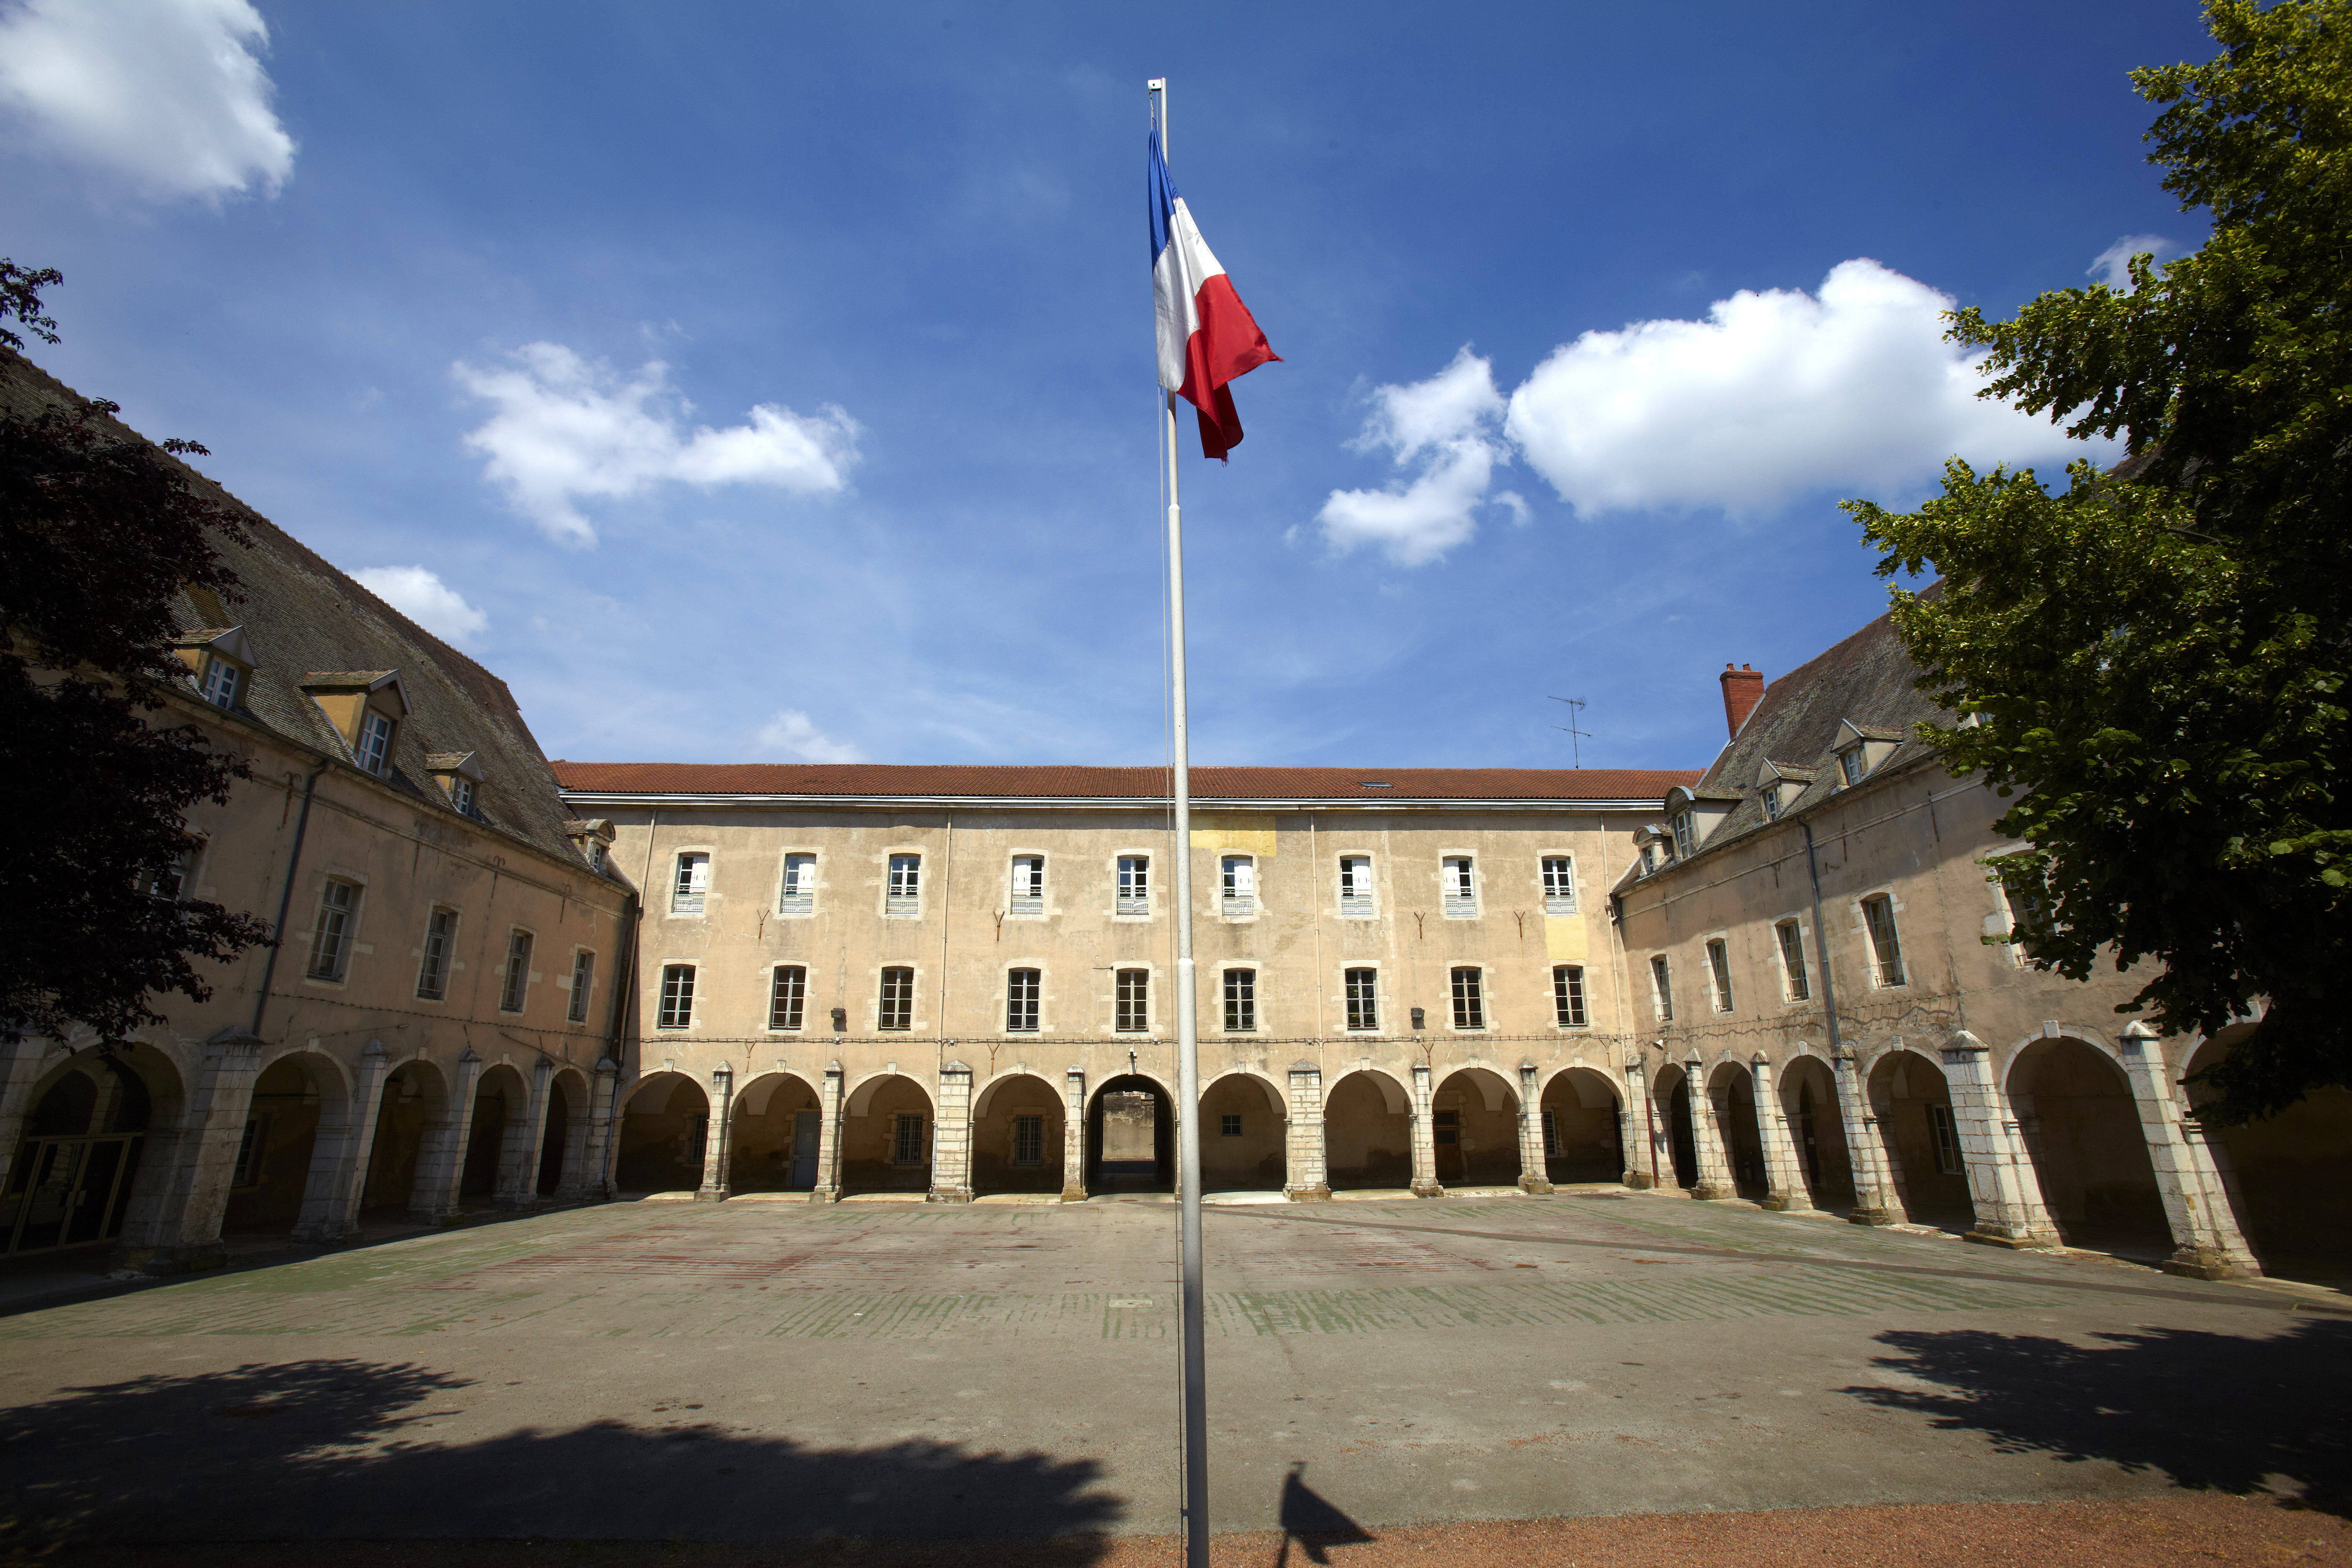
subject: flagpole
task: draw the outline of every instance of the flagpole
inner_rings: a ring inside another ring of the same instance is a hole
[[[1209,1568],[1204,1353],[1204,1297],[1202,1285],[1196,974],[1193,956],[1187,698],[1181,523],[1178,492],[1179,426],[1175,393],[1163,389],[1163,430],[1168,494],[1166,526],[1170,592],[1169,615],[1172,773],[1171,793],[1177,945],[1176,990],[1178,1062],[1178,1189],[1180,1214],[1181,1370],[1183,1429],[1181,1476],[1186,1568]],[[1167,82],[1154,78],[1147,91],[1155,97],[1161,157],[1169,158]]]

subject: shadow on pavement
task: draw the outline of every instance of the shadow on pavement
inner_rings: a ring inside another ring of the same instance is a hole
[[[1278,1516],[1284,1536],[1275,1568],[1287,1568],[1290,1545],[1296,1541],[1309,1562],[1320,1565],[1331,1563],[1326,1549],[1334,1546],[1363,1544],[1377,1540],[1346,1513],[1304,1483],[1306,1462],[1295,1460],[1288,1466],[1279,1500]]]
[[[914,1439],[866,1448],[824,1449],[699,1420],[690,1405],[672,1410],[677,1425],[647,1427],[604,1420],[564,1430],[519,1430],[483,1441],[444,1444],[427,1436],[436,1420],[461,1413],[467,1382],[415,1366],[343,1360],[247,1366],[229,1373],[152,1377],[84,1389],[0,1416],[0,1559],[28,1558],[58,1546],[148,1542],[543,1537],[741,1541],[824,1537],[1025,1540],[1023,1561],[1063,1568],[1097,1563],[1125,1500],[1099,1489],[1097,1462],[968,1450],[950,1444]]]
[[[1874,1406],[1927,1415],[1937,1428],[1981,1430],[2002,1453],[2045,1453],[2068,1463],[2101,1459],[2134,1472],[2158,1471],[2184,1489],[2243,1494],[2301,1489],[2301,1504],[2342,1516],[2352,1507],[2352,1323],[2304,1321],[2268,1338],[2157,1328],[2092,1335],[2099,1343],[2086,1347],[2058,1339],[1971,1331],[1886,1332],[1877,1341],[1902,1353],[1874,1363],[1887,1372],[1941,1388],[1854,1386],[1842,1391]]]

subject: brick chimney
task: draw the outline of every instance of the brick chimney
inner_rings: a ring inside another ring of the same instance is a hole
[[[1736,738],[1745,721],[1760,700],[1764,691],[1765,683],[1763,674],[1747,664],[1735,668],[1727,662],[1720,679],[1729,736]]]

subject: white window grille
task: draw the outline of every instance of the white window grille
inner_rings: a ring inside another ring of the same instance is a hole
[[[1763,809],[1768,820],[1776,820],[1780,816],[1782,809],[1782,787],[1779,781],[1766,786],[1762,794]]]
[[[1006,1025],[1006,1032],[1036,1032],[1039,1028],[1039,1001],[1041,987],[1041,972],[1031,967],[1008,971]]]
[[[459,919],[456,910],[437,908],[431,911],[423,945],[415,995],[420,999],[438,1001],[445,999]]]
[[[1475,967],[1455,967],[1451,970],[1451,985],[1454,1027],[1465,1030],[1482,1029],[1486,1026],[1481,971]]]
[[[690,964],[673,964],[663,967],[656,1027],[673,1029],[687,1028],[691,1021],[694,1003],[696,967]]]
[[[1222,912],[1226,917],[1246,917],[1257,913],[1257,895],[1255,859],[1245,856],[1225,856],[1221,863]]]
[[[1474,859],[1470,857],[1445,857],[1442,863],[1443,913],[1448,918],[1472,918],[1478,914]]]
[[[583,949],[576,951],[567,1012],[567,1020],[574,1024],[587,1021],[590,998],[593,983],[595,958],[594,952]]]
[[[878,1028],[885,1031],[905,1031],[911,1029],[914,990],[914,972],[911,967],[893,966],[882,969],[880,982]]]
[[[919,918],[920,913],[920,856],[917,854],[891,855],[888,863],[885,913],[887,917]]]
[[[1809,1000],[1810,995],[1809,977],[1801,925],[1796,920],[1781,921],[1775,929],[1781,959],[1787,1000],[1793,1002]]]
[[[1123,856],[1118,858],[1115,913],[1120,915],[1149,915],[1150,911],[1150,892],[1149,858],[1142,856]]]
[[[474,780],[461,776],[453,779],[450,795],[452,807],[461,815],[471,817],[476,815],[477,788]]]
[[[360,891],[356,884],[331,878],[325,884],[314,930],[308,973],[311,979],[341,982],[345,976]]]
[[[1714,939],[1706,944],[1713,992],[1714,1009],[1720,1013],[1733,1012],[1733,1005],[1727,942]]]
[[[1695,853],[1696,842],[1693,813],[1687,809],[1675,814],[1671,821],[1676,858],[1685,858]]]
[[[1838,753],[1838,761],[1843,783],[1851,787],[1862,782],[1865,771],[1864,749],[1859,744]]]
[[[1546,913],[1554,916],[1575,915],[1578,911],[1577,896],[1572,857],[1544,857],[1541,861],[1542,889]]]
[[[1643,841],[1640,847],[1640,856],[1643,876],[1654,875],[1658,868],[1656,843],[1653,841]]]
[[[814,898],[816,877],[816,856],[812,853],[793,853],[786,856],[779,895],[778,913],[791,915],[806,915],[814,912]]]
[[[920,1113],[901,1113],[895,1115],[891,1163],[905,1166],[918,1166],[925,1163],[925,1119]]]
[[[235,706],[239,680],[238,666],[215,656],[207,655],[199,693],[207,701],[225,710]]]
[[[381,776],[387,773],[394,724],[391,718],[370,710],[362,716],[355,760],[363,770]]]
[[[607,847],[602,840],[591,838],[588,844],[588,859],[593,872],[601,876],[605,872],[607,861]]]
[[[777,965],[772,972],[771,1008],[769,1028],[779,1030],[800,1030],[803,1025],[807,970],[801,965]]]
[[[519,1014],[525,1006],[534,941],[532,933],[519,929],[510,931],[500,997],[500,1011]]]
[[[1013,857],[1008,909],[1009,917],[1018,919],[1043,919],[1045,914],[1045,858],[1036,854]]]
[[[1146,1033],[1150,1027],[1149,995],[1149,972],[1142,969],[1123,969],[1117,972],[1115,979],[1115,1029],[1121,1033]]]
[[[1863,910],[1874,956],[1875,984],[1881,987],[1901,986],[1906,983],[1891,897],[1880,895],[1863,900]]]
[[[1248,969],[1234,969],[1224,972],[1223,991],[1224,1027],[1228,1033],[1253,1032],[1256,1026],[1255,990],[1255,971]]]
[[[1040,1114],[1019,1114],[1014,1117],[1012,1163],[1016,1166],[1036,1166],[1044,1163],[1044,1116]]]
[[[1582,966],[1556,965],[1552,970],[1556,1022],[1561,1027],[1582,1027],[1588,1025]]]
[[[1350,1031],[1370,1032],[1378,1030],[1377,970],[1370,968],[1356,968],[1344,971],[1344,984],[1347,1026]]]
[[[1364,856],[1344,856],[1339,858],[1339,912],[1342,917],[1363,918],[1374,915],[1375,910],[1371,858]]]
[[[671,910],[676,914],[703,914],[710,880],[710,858],[708,853],[688,852],[677,855]]]
[[[1656,1017],[1662,1022],[1673,1021],[1674,1007],[1669,961],[1664,955],[1654,955],[1651,961],[1654,987],[1654,1002]]]

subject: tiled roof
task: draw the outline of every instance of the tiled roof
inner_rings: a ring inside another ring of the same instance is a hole
[[[1161,800],[1169,792],[1166,768],[1057,765],[673,763],[578,763],[559,760],[551,764],[560,784],[571,796],[683,795],[1005,799]],[[1693,773],[1675,770],[1265,767],[1195,766],[1191,773],[1192,794],[1196,800],[1590,801],[1657,802],[1674,784],[1693,783]]]

